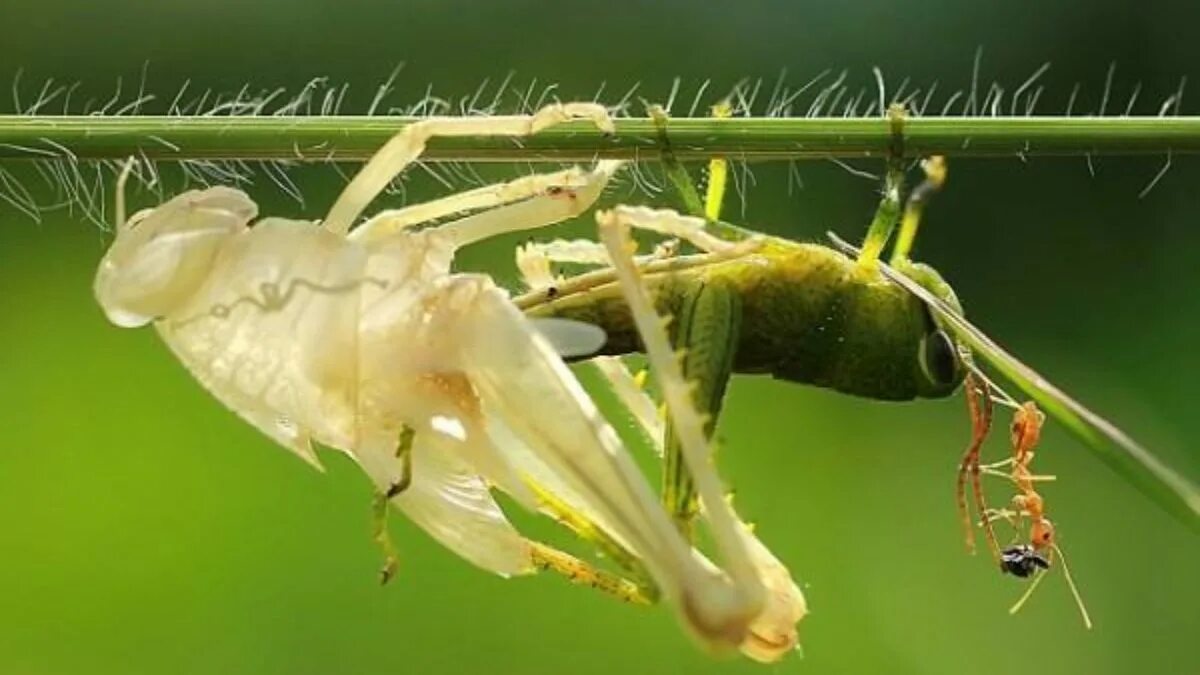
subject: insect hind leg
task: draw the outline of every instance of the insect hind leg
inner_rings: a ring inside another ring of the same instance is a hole
[[[732,584],[724,593],[692,598],[686,612],[695,625],[735,634],[747,634],[750,625],[766,605],[765,589],[756,569],[741,524],[725,499],[720,482],[709,462],[709,445],[703,430],[704,422],[696,411],[679,362],[670,345],[663,327],[636,269],[630,249],[629,227],[648,223],[685,224],[690,220],[671,211],[655,211],[630,207],[618,207],[611,211],[597,213],[601,239],[609,250],[615,271],[646,349],[652,370],[656,374],[681,443],[682,451],[711,524],[714,539],[724,558]],[[693,240],[698,232],[695,227],[672,227],[674,234]],[[733,246],[726,241],[718,245]],[[701,225],[704,220],[693,218]]]

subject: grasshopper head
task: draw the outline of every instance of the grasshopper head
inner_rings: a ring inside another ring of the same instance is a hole
[[[218,251],[229,237],[246,226],[257,213],[257,206],[241,191],[224,187],[215,187],[199,191],[188,191],[155,208],[138,212],[117,227],[116,238],[100,263],[93,286],[95,295],[109,320],[122,327],[140,326],[168,313],[189,298],[202,284]]]
[[[921,302],[913,298],[924,319],[924,332],[919,342],[916,357],[916,380],[920,396],[934,398],[948,395],[954,391],[962,381],[966,373],[958,345],[954,339],[938,322],[934,314]],[[903,266],[903,272],[931,293],[962,314],[961,305],[954,291],[935,269],[922,263],[908,263]]]

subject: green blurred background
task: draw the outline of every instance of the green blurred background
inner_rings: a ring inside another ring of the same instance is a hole
[[[953,501],[954,464],[969,432],[961,399],[905,404],[877,403],[754,377],[735,380],[722,424],[722,466],[743,512],[803,581],[812,611],[801,627],[806,656],[769,667],[706,656],[685,636],[669,610],[628,607],[550,576],[504,582],[473,569],[397,518],[392,526],[402,551],[400,577],[385,589],[375,583],[379,554],[369,538],[369,488],[357,468],[331,455],[323,476],[267,442],[202,392],[149,330],[121,331],[107,325],[90,296],[90,279],[106,240],[97,228],[61,211],[38,223],[0,206],[0,674],[14,673],[754,672],[887,673],[1200,673],[1200,546],[1195,536],[1155,508],[1055,427],[1047,432],[1037,468],[1061,477],[1043,491],[1097,626],[1085,632],[1060,574],[1050,578],[1019,617],[1005,613],[1022,586],[962,549]],[[968,85],[975,47],[985,46],[983,76],[1015,87],[1046,60],[1046,111],[1063,106],[1074,82],[1084,82],[1079,109],[1095,109],[1109,62],[1117,62],[1114,102],[1143,82],[1142,112],[1153,110],[1200,61],[1199,5],[1088,0],[1014,9],[1013,3],[744,3],[332,2],[3,1],[0,5],[0,75],[22,68],[26,99],[48,78],[84,81],[81,92],[106,98],[117,76],[135,80],[149,61],[148,91],[169,97],[186,78],[202,88],[298,86],[317,75],[349,83],[361,103],[400,61],[399,101],[417,100],[429,82],[446,94],[470,94],[485,77],[556,82],[563,99],[643,83],[646,96],[665,95],[675,75],[724,93],[741,76],[773,78],[785,67],[796,85],[825,68],[849,68],[857,84],[871,85],[869,66],[951,89]],[[932,208],[917,252],[954,283],[971,316],[998,340],[1192,476],[1200,475],[1194,439],[1200,432],[1198,366],[1197,161],[1180,157],[1153,192],[1137,198],[1163,159],[1097,159],[1093,177],[1083,158],[952,161],[950,183]],[[811,240],[829,228],[858,237],[874,206],[875,185],[819,161],[799,167],[805,187],[789,195],[784,167],[757,167],[745,219],[763,230]],[[254,193],[267,213],[318,218],[340,182],[328,169],[301,208],[265,181]],[[468,252],[465,264],[511,280],[511,238]]]

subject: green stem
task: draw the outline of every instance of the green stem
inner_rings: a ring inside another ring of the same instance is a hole
[[[64,149],[79,159],[119,159],[138,154],[154,160],[214,159],[336,161],[362,161],[414,118],[349,116],[317,117],[0,116],[0,160],[62,157]],[[907,158],[946,154],[957,157],[1075,155],[1200,154],[1200,117],[1000,117],[992,118],[932,117],[906,119],[904,127],[904,153]],[[671,118],[669,131],[674,151],[679,160],[696,160],[719,156],[750,160],[834,157],[885,157],[894,140],[889,119],[879,118]],[[659,160],[659,132],[651,118],[629,118],[616,121],[616,133],[609,136],[582,122],[553,127],[529,139],[475,137],[434,139],[429,145],[426,159],[472,161],[589,161],[599,158]]]

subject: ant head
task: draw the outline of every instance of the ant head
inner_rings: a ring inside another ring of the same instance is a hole
[[[1003,550],[1000,559],[1000,567],[1002,572],[1022,578],[1030,577],[1038,568],[1047,569],[1051,566],[1049,561],[1038,553],[1031,545],[1022,544]]]
[[[1030,531],[1030,538],[1033,548],[1040,551],[1054,546],[1054,537],[1055,533],[1053,525],[1048,519],[1041,518],[1035,520],[1031,526]]]
[[[225,187],[215,187],[200,191],[188,191],[155,208],[138,212],[122,223],[117,223],[116,238],[101,262],[93,286],[98,301],[111,322],[124,327],[133,327],[143,325],[168,312],[190,297],[207,277],[215,255],[228,236],[245,227],[258,211],[256,206],[243,192]]]

